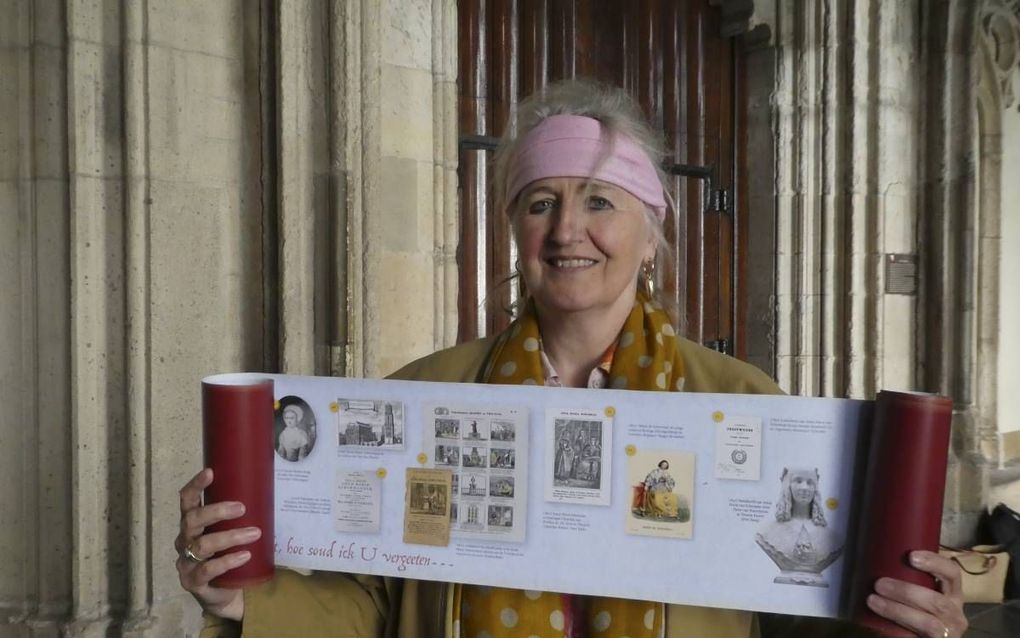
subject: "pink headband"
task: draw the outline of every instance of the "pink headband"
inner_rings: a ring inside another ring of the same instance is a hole
[[[580,177],[601,180],[623,188],[654,209],[659,222],[664,221],[666,205],[662,187],[655,168],[648,156],[632,139],[625,135],[617,135],[611,147],[602,134],[602,124],[595,118],[572,115],[554,115],[546,118],[528,132],[520,143],[521,149],[513,159],[508,176],[508,201],[513,201],[528,184],[537,180],[550,177]]]

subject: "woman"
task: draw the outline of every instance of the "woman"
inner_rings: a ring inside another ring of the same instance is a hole
[[[677,495],[672,492],[675,487],[675,480],[669,473],[669,464],[667,460],[663,459],[656,468],[647,474],[643,482],[643,489],[644,511],[646,515],[654,517],[674,519],[679,518],[679,500]]]
[[[653,300],[648,286],[657,256],[666,253],[662,227],[667,208],[661,151],[638,106],[623,91],[580,81],[551,86],[542,97],[528,99],[518,108],[517,137],[505,139],[495,161],[495,206],[509,214],[519,257],[518,271],[527,293],[518,317],[504,333],[433,354],[401,369],[392,378],[422,380],[694,392],[779,393],[778,387],[760,370],[677,337],[669,317]],[[595,598],[338,574],[299,575],[281,569],[271,583],[241,593],[209,588],[209,579],[249,559],[243,550],[199,563],[203,558],[257,538],[258,529],[204,534],[205,525],[239,515],[241,504],[224,502],[200,508],[200,493],[214,478],[205,469],[181,491],[182,521],[176,544],[181,556],[177,564],[183,586],[197,598],[210,617],[205,636],[237,636],[242,619],[245,635],[323,635],[344,626],[347,635],[443,636],[457,631],[463,635],[581,635],[588,627],[607,630],[599,635],[740,637],[757,635],[757,617],[752,613],[613,599]],[[931,553],[917,553],[918,566],[941,579],[943,592],[933,592],[903,582],[880,580],[872,607],[879,613],[930,636],[959,636],[967,625],[962,613],[959,572],[954,564]],[[608,629],[598,624],[608,616],[614,620]]]
[[[295,405],[287,405],[282,412],[282,416],[285,426],[278,436],[277,453],[283,458],[289,461],[300,461],[307,456],[310,446],[310,439],[308,433],[301,427],[304,416],[303,410]]]

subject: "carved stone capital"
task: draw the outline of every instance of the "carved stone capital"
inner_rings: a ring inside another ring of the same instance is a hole
[[[980,35],[991,57],[992,67],[1000,94],[1003,108],[1011,108],[1016,101],[1013,83],[1015,71],[1020,65],[1020,0],[991,0],[984,5],[980,21]]]

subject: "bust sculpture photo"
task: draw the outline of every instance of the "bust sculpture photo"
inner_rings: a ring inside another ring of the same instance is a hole
[[[782,488],[776,505],[775,520],[765,520],[756,536],[756,542],[779,567],[781,574],[774,579],[774,583],[824,587],[829,587],[821,572],[828,567],[841,555],[843,548],[843,539],[827,526],[819,489],[819,474],[816,468],[784,468],[781,477]]]

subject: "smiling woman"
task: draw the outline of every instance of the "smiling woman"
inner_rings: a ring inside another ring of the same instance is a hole
[[[544,328],[551,329],[550,323],[576,320],[573,313],[594,313],[601,320],[606,312],[619,318],[619,324],[630,310],[637,290],[637,278],[642,263],[654,260],[655,250],[654,235],[644,213],[645,206],[639,199],[622,188],[601,181],[592,182],[578,176],[538,179],[525,189],[514,208],[513,225],[517,238],[520,272],[541,316],[548,319]]]
[[[518,274],[524,283],[525,303],[533,303],[543,342],[542,353],[558,373],[558,383],[584,386],[591,371],[619,336],[619,328],[630,314],[642,279],[646,300],[651,301],[652,277],[657,263],[671,264],[662,230],[669,199],[662,164],[661,137],[651,129],[637,104],[623,90],[580,80],[552,85],[546,92],[523,101],[517,113],[520,136],[507,136],[496,156],[494,175],[496,208],[509,215],[518,250]],[[671,327],[675,319],[666,315],[666,323]]]
[[[511,326],[495,336],[438,352],[403,367],[392,378],[432,381],[730,393],[779,393],[778,387],[760,370],[682,338],[648,286],[656,259],[664,261],[663,225],[669,207],[658,142],[635,102],[622,89],[575,81],[548,86],[544,93],[520,103],[516,132],[504,140],[494,168],[495,206],[509,216],[520,256],[519,275],[527,291]],[[201,508],[199,494],[213,479],[203,471],[182,490],[182,524],[178,545],[192,553],[177,562],[182,581],[209,613],[244,625],[210,618],[207,636],[230,635],[240,629],[261,635],[330,634],[339,626],[365,626],[367,634],[405,637],[547,635],[575,638],[596,630],[600,636],[746,638],[758,635],[757,618],[748,611],[711,609],[628,600],[331,574],[306,577],[281,572],[273,583],[237,594],[209,587],[209,579],[247,558],[232,550],[244,540],[239,535],[203,533],[205,525],[236,515],[227,503]],[[932,554],[921,567],[939,577],[947,589],[938,594],[897,581],[889,582],[877,611],[905,624],[960,628],[964,624],[958,595],[959,571],[953,563]],[[575,421],[562,424],[550,478],[568,485],[602,486],[604,457],[613,445],[598,422]],[[514,460],[485,445],[489,430],[464,423],[462,437],[480,439],[460,448],[460,468],[509,467]],[[490,505],[486,510],[464,501],[462,524],[501,526],[512,524],[514,513],[509,505]],[[460,497],[507,489],[462,472]],[[663,511],[679,513],[680,506],[649,486]],[[792,495],[807,498],[810,489],[798,485]],[[456,468],[457,447],[445,460]]]

